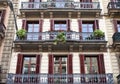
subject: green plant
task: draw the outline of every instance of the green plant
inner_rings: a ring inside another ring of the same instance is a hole
[[[16,32],[16,33],[19,39],[24,39],[26,35],[26,30],[25,29],[21,29]]]
[[[63,32],[59,32],[61,33],[57,33],[59,34],[57,35],[55,40],[54,43],[55,45],[59,43],[65,43],[66,42],[65,33]]]
[[[104,37],[104,32],[98,29],[93,32],[93,33],[95,37],[102,38]]]

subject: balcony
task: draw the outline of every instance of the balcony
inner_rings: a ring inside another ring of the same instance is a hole
[[[71,31],[73,32],[64,32],[65,34],[66,42],[64,43],[60,43],[56,45],[54,43],[57,36],[59,32],[48,32],[34,33],[30,32],[32,33],[27,33],[24,39],[20,39],[16,38],[14,42],[14,50],[19,52],[20,51],[34,51],[32,50],[36,51],[49,52],[47,51],[56,52],[63,52],[72,51],[76,52],[83,51],[102,51],[102,52],[106,51],[106,47],[107,41],[105,41],[105,38],[96,38],[92,37],[92,34],[94,33],[90,33],[86,32],[86,33],[75,32]]]
[[[39,18],[40,17],[49,18],[53,17],[51,18],[65,18],[72,17],[70,18],[86,17],[97,17],[99,16],[101,11],[99,2],[84,3],[80,2],[36,2],[38,3],[34,2],[22,2],[21,5],[21,10],[20,8],[21,16],[22,17],[29,17],[27,18],[35,17]],[[89,11],[89,16],[88,14]]]
[[[119,17],[120,11],[120,2],[109,2],[107,9],[108,7],[108,14],[112,17]]]
[[[5,29],[6,29],[5,25],[1,23],[0,26],[0,40],[2,40],[5,36]]]
[[[113,47],[115,50],[119,50],[120,48],[120,32],[116,32],[116,34],[115,32],[112,38],[113,38]]]
[[[7,84],[114,84],[113,77],[114,76],[110,73],[106,74],[71,74],[73,75],[63,74],[62,75],[60,74],[53,75],[49,74],[34,74],[30,75],[20,74],[8,74],[7,80]]]

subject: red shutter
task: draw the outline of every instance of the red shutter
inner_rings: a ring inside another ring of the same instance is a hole
[[[27,20],[22,20],[22,28],[27,30],[26,21]]]
[[[115,32],[118,32],[117,25],[117,20],[113,20],[114,28]]]
[[[49,54],[49,65],[48,69],[49,69],[48,73],[51,74],[53,74],[53,69],[54,59],[52,54]]]
[[[80,57],[80,70],[82,74],[85,74],[85,70],[84,61],[84,55],[81,54]]]
[[[41,59],[41,56],[40,55],[36,55],[36,60],[37,58],[36,65],[36,74],[39,74],[40,72]]]
[[[54,29],[54,20],[50,20],[50,31],[53,31]]]
[[[72,59],[73,57],[71,53],[69,56],[68,54],[68,60],[67,61],[68,65],[67,63],[68,67],[68,74],[72,74],[73,72],[73,67],[72,63],[73,63]]]
[[[4,22],[6,12],[4,9],[1,13],[1,23],[5,23]]]
[[[42,32],[42,31],[43,27],[42,29],[43,25],[43,20],[39,20],[39,22],[40,32]]]
[[[79,32],[82,32],[82,20],[78,20],[78,24]]]
[[[68,19],[67,23],[68,29],[66,30],[70,31],[70,20]]]
[[[98,62],[99,72],[100,74],[104,74],[105,72],[104,62],[104,58],[103,54],[100,54],[98,57]]]
[[[98,20],[95,20],[94,23],[94,30],[99,29]]]
[[[21,74],[22,73],[23,61],[23,55],[22,54],[18,54],[17,64],[16,69],[16,74]]]
[[[98,20],[94,20],[96,21],[96,28],[99,29],[99,21]]]

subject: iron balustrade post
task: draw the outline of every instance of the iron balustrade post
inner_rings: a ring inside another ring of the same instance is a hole
[[[8,73],[7,80],[7,84],[14,84],[13,79],[13,74],[12,73]]]

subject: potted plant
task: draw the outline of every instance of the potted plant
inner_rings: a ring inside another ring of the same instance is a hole
[[[18,38],[20,39],[24,39],[26,35],[26,30],[25,29],[21,29],[16,32]]]
[[[65,33],[63,32],[59,32],[58,35],[57,35],[54,43],[55,45],[59,43],[65,43],[66,42]]]
[[[104,32],[98,29],[93,32],[94,36],[94,37],[99,39],[104,37]]]

